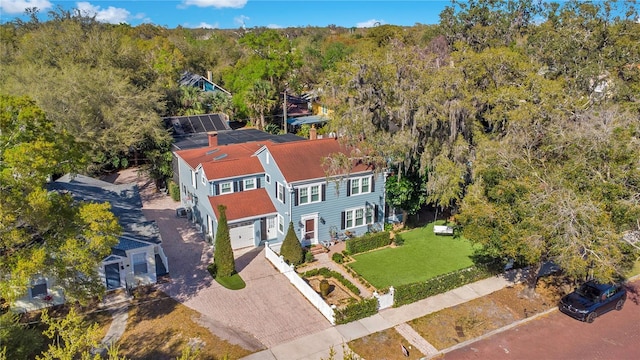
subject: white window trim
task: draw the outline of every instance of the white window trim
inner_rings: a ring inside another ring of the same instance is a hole
[[[352,229],[368,225],[372,225],[374,222],[374,217],[372,213],[371,217],[371,221],[367,223],[367,207],[365,206],[361,206],[363,207],[352,208],[345,210],[345,229]],[[357,225],[356,224],[356,211],[358,210],[362,210],[363,212],[363,224]],[[353,224],[350,226],[347,225],[347,217],[348,213],[352,215],[352,220]],[[372,208],[371,211],[375,211]]]
[[[149,274],[149,265],[147,259],[147,255],[146,251],[141,253],[135,253],[131,255],[131,260],[132,268],[134,275],[144,275]],[[144,272],[136,273],[135,266],[138,265],[142,265],[140,264],[144,264],[146,268],[146,272]],[[140,255],[144,258],[144,262],[135,263],[136,258],[136,256],[140,256]]]
[[[277,199],[282,203],[284,203],[285,191],[285,189],[284,184],[277,182]]]
[[[245,190],[251,190],[256,189],[256,179],[254,178],[250,178],[248,179],[244,179],[243,182],[244,187],[242,188]],[[248,181],[252,181],[252,187],[248,187],[247,185]]]
[[[281,215],[279,214],[277,215],[278,219],[278,225],[277,223],[278,231],[279,233],[284,234],[284,227],[285,229],[284,222],[284,217]]]
[[[322,184],[311,184],[304,186],[298,187],[298,205],[303,205],[317,203],[322,202]],[[317,187],[318,191],[318,199],[314,201],[312,199],[312,189],[313,187]],[[302,198],[301,196],[302,192],[302,188],[307,190],[307,200],[306,202],[302,202]]]
[[[372,193],[372,185],[373,177],[371,176],[366,176],[362,177],[352,178],[350,184],[350,196],[355,196],[363,194],[367,194]],[[363,179],[368,179],[368,190],[367,192],[363,192],[362,187]],[[353,185],[354,181],[358,181],[358,192],[356,193],[353,192]]]
[[[219,186],[220,191],[220,195],[225,194],[229,194],[234,192],[233,186],[233,182],[223,182],[225,183],[220,183]],[[223,185],[229,185],[229,191],[223,191]]]

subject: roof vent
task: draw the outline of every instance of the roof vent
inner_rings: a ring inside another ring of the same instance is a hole
[[[220,150],[219,148],[215,148],[215,149],[207,151],[206,154],[206,155],[210,155]]]
[[[217,156],[213,159],[215,160],[219,160],[224,158],[228,156],[227,154],[222,154]]]

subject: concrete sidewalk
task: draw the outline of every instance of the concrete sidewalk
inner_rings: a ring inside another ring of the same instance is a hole
[[[386,309],[373,316],[342,325],[338,325],[273,347],[263,351],[255,353],[244,358],[246,360],[317,360],[329,357],[330,348],[333,347],[336,359],[342,359],[342,347],[348,342],[371,334],[380,331],[399,326],[403,329],[408,330],[403,324],[409,321],[489,294],[520,282],[525,274],[519,271],[511,271],[502,275],[489,278],[410,304],[401,307]],[[406,331],[402,334],[407,338],[407,343],[414,344],[415,348],[423,349],[429,353],[423,355],[428,358],[437,354],[435,348],[422,338],[416,338],[416,334]]]

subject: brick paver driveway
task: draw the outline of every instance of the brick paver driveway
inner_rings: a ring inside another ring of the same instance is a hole
[[[179,205],[165,195],[153,193],[154,186],[136,177],[134,172],[121,174],[116,182],[125,182],[138,181],[143,199],[143,211],[148,220],[156,220],[163,239],[163,248],[169,260],[169,269],[171,281],[160,285],[160,289],[185,305],[203,314],[201,322],[217,335],[251,350],[270,347],[306,335],[329,328],[331,324],[266,260],[263,249],[254,249],[236,252],[236,268],[247,285],[245,289],[234,291],[226,289],[213,280],[205,268],[212,260],[212,252],[204,238],[188,220],[176,217],[175,208]]]

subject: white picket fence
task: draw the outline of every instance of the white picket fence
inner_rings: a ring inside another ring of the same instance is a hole
[[[293,265],[289,265],[284,261],[283,257],[274,252],[269,246],[268,242],[265,243],[265,257],[273,264],[275,268],[288,278],[291,283],[308,299],[310,303],[318,309],[321,313],[324,316],[329,320],[332,325],[335,325],[335,317],[333,308],[324,301],[321,296],[317,293],[297,274]]]

